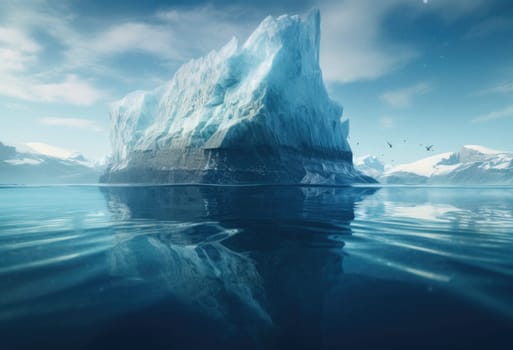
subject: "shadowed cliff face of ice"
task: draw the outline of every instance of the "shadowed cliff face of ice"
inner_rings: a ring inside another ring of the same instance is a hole
[[[191,61],[180,68],[168,84],[148,92],[134,92],[114,104],[111,109],[113,158],[110,171],[114,172],[130,167],[140,169],[147,167],[160,171],[174,168],[218,169],[217,164],[213,164],[209,156],[208,162],[198,150],[226,150],[230,152],[264,150],[256,156],[262,159],[262,154],[284,150],[292,154],[294,163],[301,163],[301,155],[328,157],[347,163],[336,171],[345,175],[359,176],[351,166],[351,150],[347,142],[349,123],[342,120],[342,107],[328,97],[319,64],[320,28],[320,12],[314,9],[306,19],[294,16],[267,17],[241,47],[234,38],[219,51],[214,51],[202,58]],[[186,155],[190,159],[195,159],[194,166],[180,159],[170,160],[169,152],[176,158],[176,154],[191,149],[196,153]],[[301,177],[311,179],[318,175],[315,170],[303,169]],[[265,172],[269,169],[268,164],[260,167],[259,172]],[[152,166],[147,165],[146,158],[153,158]],[[215,157],[227,159],[226,153]],[[329,174],[321,174],[321,178],[329,178]],[[317,168],[331,168],[315,164]]]

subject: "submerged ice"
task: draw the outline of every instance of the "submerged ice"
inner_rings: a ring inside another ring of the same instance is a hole
[[[131,93],[113,105],[111,111],[112,128],[111,137],[113,151],[111,164],[102,180],[108,182],[207,182],[222,183],[261,182],[284,183],[344,183],[373,181],[353,168],[351,149],[347,142],[349,122],[342,119],[342,107],[329,97],[323,82],[319,61],[320,31],[320,13],[314,9],[305,20],[297,16],[267,17],[241,46],[233,39],[219,51],[213,51],[204,57],[191,61],[180,68],[169,83],[152,91]]]

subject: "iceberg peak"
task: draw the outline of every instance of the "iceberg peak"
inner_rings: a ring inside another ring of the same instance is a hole
[[[313,9],[305,20],[298,16],[267,17],[241,46],[233,39],[221,49],[184,64],[167,84],[149,92],[136,92],[113,104],[111,111],[112,128],[111,139],[113,150],[112,162],[104,181],[169,182],[244,182],[253,181],[276,182],[310,182],[313,178],[328,182],[351,182],[355,179],[368,181],[352,168],[352,154],[347,140],[349,125],[347,120],[342,121],[342,107],[330,98],[325,88],[319,63],[320,33],[320,12]],[[286,166],[292,167],[291,174],[286,174]]]

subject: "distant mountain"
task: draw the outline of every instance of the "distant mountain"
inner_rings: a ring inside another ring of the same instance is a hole
[[[365,175],[378,179],[383,174],[385,170],[385,166],[376,156],[370,155],[367,155],[354,159],[354,166]]]
[[[436,155],[408,164],[403,164],[392,168],[386,171],[378,179],[381,183],[392,184],[446,184],[450,185],[471,184],[475,185],[484,184],[513,184],[513,152],[498,151],[475,145],[466,145],[458,152],[449,152]]]
[[[0,142],[0,184],[72,184],[97,183],[102,170],[101,165],[88,160],[83,156],[52,146],[41,143],[29,143],[21,145],[15,147],[6,145]]]

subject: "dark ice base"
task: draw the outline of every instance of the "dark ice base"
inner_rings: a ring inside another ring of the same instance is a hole
[[[336,152],[327,150],[303,152],[283,147],[278,150],[262,148],[242,149],[199,149],[195,148],[174,150],[142,151],[133,152],[126,167],[118,169],[114,167],[107,170],[99,181],[105,183],[141,183],[164,184],[196,183],[213,184],[312,184],[347,185],[358,183],[377,183],[374,179],[354,169],[352,162],[352,152]]]

